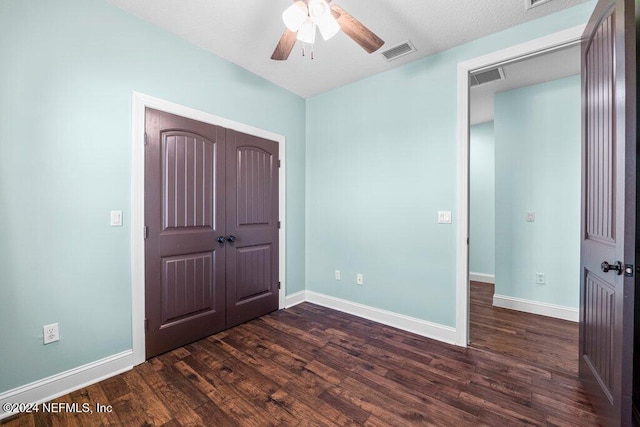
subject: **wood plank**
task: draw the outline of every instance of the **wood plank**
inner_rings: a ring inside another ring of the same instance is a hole
[[[181,372],[188,377],[189,381],[202,393],[209,399],[205,404],[213,403],[215,405],[210,407],[211,412],[208,415],[209,418],[214,418],[213,414],[217,413],[219,422],[224,424],[223,420],[233,420],[232,424],[247,425],[262,425],[267,422],[267,418],[261,412],[259,408],[252,404],[245,398],[233,387],[228,386],[218,375],[210,370],[194,361],[189,362],[191,363],[179,362],[176,367]],[[199,375],[198,371],[206,372],[206,377]],[[203,409],[201,404],[198,408]]]
[[[139,397],[145,416],[146,421],[153,425],[162,425],[172,420],[172,416],[169,410],[160,398],[141,376],[137,370],[132,370],[124,379],[132,393]]]

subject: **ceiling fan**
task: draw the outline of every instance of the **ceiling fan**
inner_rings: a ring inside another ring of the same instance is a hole
[[[384,44],[383,40],[336,4],[328,5],[333,0],[294,0],[294,4],[285,10],[283,14],[283,21],[287,27],[277,45],[271,57],[272,60],[287,60],[297,40],[313,45],[317,28],[326,41],[341,30],[369,53],[376,51]]]

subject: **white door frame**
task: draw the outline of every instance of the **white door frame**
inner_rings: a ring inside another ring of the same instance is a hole
[[[469,342],[469,252],[468,248],[469,226],[469,134],[470,130],[469,115],[469,73],[477,71],[539,54],[543,52],[555,50],[579,42],[586,25],[580,25],[559,32],[482,56],[465,61],[458,64],[457,88],[458,92],[457,125],[457,208],[458,216],[456,240],[456,345],[466,347]]]
[[[145,107],[148,107],[195,120],[236,130],[248,134],[278,142],[281,165],[279,172],[279,214],[281,225],[279,232],[279,275],[281,286],[279,293],[279,309],[285,308],[286,282],[286,177],[285,136],[247,125],[134,91],[132,95],[132,136],[131,215],[131,263],[132,297],[132,341],[134,366],[145,362],[145,332],[144,328],[145,310],[145,271],[144,232],[144,179],[145,175],[144,160]]]

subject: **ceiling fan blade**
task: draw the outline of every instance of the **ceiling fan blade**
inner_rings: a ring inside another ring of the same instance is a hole
[[[279,41],[271,57],[272,60],[286,60],[289,56],[296,42],[297,33],[289,30],[290,29],[286,29]]]
[[[377,51],[385,42],[361,23],[341,8],[335,4],[332,4],[330,9],[340,15],[336,19],[343,32],[351,38],[369,53]]]

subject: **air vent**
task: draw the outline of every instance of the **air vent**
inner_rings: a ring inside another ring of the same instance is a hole
[[[527,10],[540,5],[550,2],[552,0],[525,0],[525,7]]]
[[[476,73],[470,75],[470,83],[471,87],[477,86],[489,83],[495,81],[504,79],[505,77],[502,67],[496,68]]]
[[[406,41],[402,43],[393,47],[382,52],[382,55],[389,61],[396,59],[400,57],[416,51],[416,49],[410,41]]]

